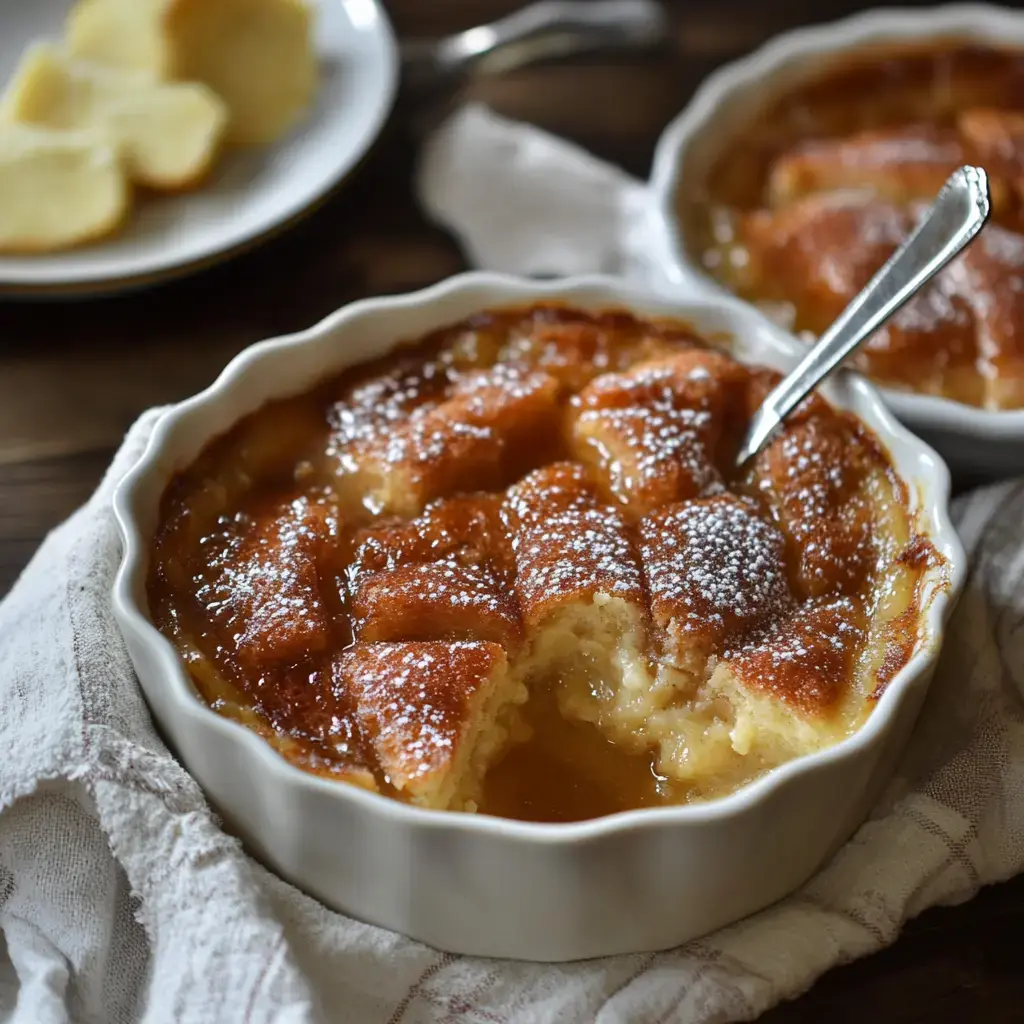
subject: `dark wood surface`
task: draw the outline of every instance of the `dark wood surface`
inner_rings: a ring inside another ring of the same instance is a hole
[[[308,220],[248,255],[195,277],[127,297],[69,303],[0,303],[0,593],[6,592],[44,535],[89,496],[129,423],[146,407],[182,398],[206,385],[233,354],[261,337],[307,326],[341,304],[360,296],[406,290],[437,280],[464,267],[456,246],[419,214],[409,188],[418,137],[441,108],[404,95],[378,144],[356,176]],[[674,46],[659,57],[595,59],[520,71],[465,86],[449,103],[468,95],[567,136],[640,176],[646,174],[657,134],[710,69],[799,21],[832,19],[860,5],[832,0],[807,8],[790,0],[780,3],[681,0],[673,4]],[[890,950],[830,973],[802,998],[766,1014],[766,1024],[875,1021],[882,1024],[1024,1021],[1024,882],[1023,878],[987,890],[967,906],[925,912]],[[388,6],[400,36],[434,35],[462,28],[514,9],[515,0],[393,0]]]

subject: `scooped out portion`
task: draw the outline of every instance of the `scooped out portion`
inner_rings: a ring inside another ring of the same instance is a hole
[[[485,312],[396,347],[393,353],[330,378],[308,394],[268,404],[215,441],[167,486],[152,554],[148,596],[155,623],[178,645],[202,698],[214,709],[256,730],[298,767],[430,809],[480,812],[541,821],[576,820],[633,808],[705,800],[724,795],[788,760],[833,744],[858,728],[918,643],[926,579],[942,573],[942,559],[916,531],[906,491],[880,444],[860,422],[817,398],[805,403],[770,446],[740,474],[732,464],[747,421],[778,374],[744,366],[682,324],[548,304]]]

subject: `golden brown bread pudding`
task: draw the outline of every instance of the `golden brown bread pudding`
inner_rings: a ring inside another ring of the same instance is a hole
[[[715,276],[787,326],[812,336],[825,329],[906,237],[923,208],[955,169],[967,162],[985,167],[990,178],[994,217],[975,244],[861,349],[856,358],[864,371],[887,385],[938,395],[992,410],[1024,408],[1024,52],[946,44],[939,46],[864,51],[778,99],[721,154],[699,189],[690,179],[680,197],[680,211],[693,255]]]
[[[215,441],[167,487],[152,551],[147,593],[154,620],[180,651],[202,698],[214,709],[251,727],[298,767],[426,807],[471,810],[535,820],[573,820],[639,807],[721,796],[792,757],[830,745],[857,728],[917,644],[923,576],[941,557],[915,531],[904,486],[865,426],[816,397],[801,408],[771,446],[738,476],[731,465],[747,420],[779,375],[740,364],[679,323],[642,321],[620,310],[593,314],[550,303],[481,313],[338,376],[306,395],[270,403]]]

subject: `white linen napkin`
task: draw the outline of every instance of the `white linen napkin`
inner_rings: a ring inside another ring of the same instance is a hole
[[[0,609],[0,1020],[22,1024],[163,1022],[349,1021],[390,1024],[576,1021],[709,1024],[750,1018],[802,991],[827,969],[893,942],[904,922],[931,905],[956,903],[1024,869],[1024,644],[1024,483],[1003,484],[960,499],[955,518],[974,565],[920,721],[895,778],[869,820],[819,875],[794,896],[729,928],[671,951],[554,966],[452,956],[329,911],[254,863],[222,829],[194,783],[154,730],[112,615],[109,595],[120,552],[110,504],[113,487],[142,450],[157,414],[149,413],[134,426],[95,497],[47,539]],[[502,247],[469,216],[463,226],[468,249],[481,264],[515,270],[541,272],[593,269],[640,273],[645,228],[637,227],[641,259],[635,260],[597,218],[598,199],[615,191],[624,227],[631,210],[643,215],[643,189],[579,151],[526,128],[514,128],[479,159],[484,170],[493,155],[515,170],[523,191],[492,205],[464,159],[460,188],[424,195],[435,215],[461,194],[508,230]],[[560,166],[565,175],[578,168],[580,188],[569,179],[549,218],[539,222],[526,178]],[[445,157],[440,135],[426,153],[424,182]],[[573,225],[592,228],[585,258],[575,257]],[[543,225],[544,244],[533,250],[526,222]],[[474,116],[493,129],[502,125],[478,110]]]
[[[527,124],[509,120],[478,104],[467,105],[451,116],[426,140],[415,181],[419,199],[429,216],[456,236],[469,262],[476,268],[527,276],[563,276],[592,273],[615,274],[656,287],[664,283],[664,229],[653,214],[646,184],[569,142]]]

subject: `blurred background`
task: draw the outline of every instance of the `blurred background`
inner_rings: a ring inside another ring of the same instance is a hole
[[[469,98],[483,101],[506,115],[535,123],[572,140],[640,177],[647,174],[656,137],[708,73],[780,31],[802,23],[831,20],[867,6],[840,0],[808,5],[789,0],[665,1],[672,28],[666,45],[654,53],[606,53],[479,78],[429,92],[405,87],[382,135],[362,165],[320,208],[274,239],[241,256],[189,278],[127,296],[75,302],[0,302],[0,594],[5,593],[45,532],[71,512],[92,491],[128,425],[147,407],[179,399],[205,386],[238,350],[262,337],[306,327],[352,297],[416,288],[460,270],[464,265],[455,243],[423,219],[409,187],[419,145],[426,132],[450,109]],[[495,19],[522,6],[514,0],[389,0],[384,4],[400,39],[438,37]]]

